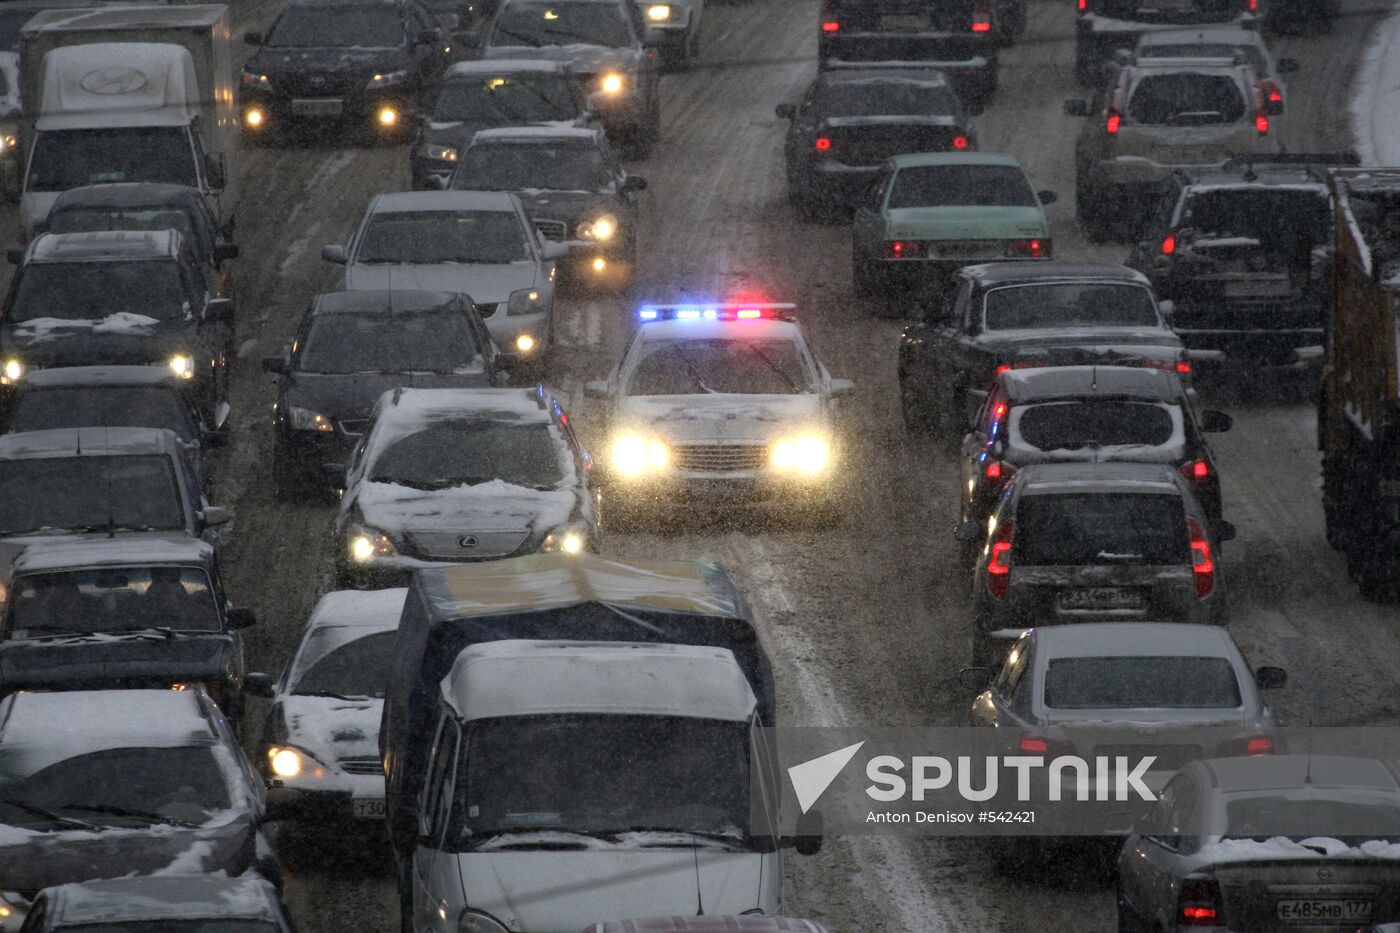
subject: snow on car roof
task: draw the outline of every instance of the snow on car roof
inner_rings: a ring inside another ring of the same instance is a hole
[[[0,459],[62,457],[84,455],[138,455],[170,452],[179,441],[169,429],[130,427],[80,427],[16,433],[0,436]]]
[[[537,73],[566,74],[569,70],[566,63],[548,60],[514,59],[492,59],[460,62],[453,64],[444,74],[444,79],[449,80],[457,77],[524,74]]]
[[[1182,623],[1163,624],[1123,623],[1110,622],[1047,626],[1035,629],[1037,656],[1044,658],[1067,657],[1234,657],[1231,638],[1222,626]]]
[[[250,873],[235,877],[220,875],[131,877],[64,885],[49,889],[47,895],[53,919],[65,925],[73,924],[207,918],[278,921],[281,915],[278,893],[269,881]]]
[[[1128,396],[1148,400],[1174,402],[1182,399],[1183,389],[1177,374],[1143,366],[1103,366],[1083,365],[1008,370],[1000,377],[1010,400],[1014,403],[1025,403],[1056,398],[1086,396]]]
[[[28,260],[43,262],[70,262],[163,259],[178,255],[182,236],[176,230],[146,230],[142,231],[94,231],[62,234],[46,233],[36,238],[30,248]]]
[[[820,72],[819,79],[823,84],[873,84],[893,82],[941,87],[949,86],[949,82],[943,71],[932,68],[921,69],[915,68],[886,68],[872,67],[867,69],[833,70]]]
[[[18,389],[44,388],[78,386],[167,386],[178,388],[179,384],[174,373],[166,366],[131,365],[127,366],[91,366],[36,369],[26,373]]]
[[[1400,791],[1395,773],[1385,763],[1373,758],[1313,754],[1309,755],[1276,755],[1219,759],[1202,762],[1210,771],[1219,790],[1226,793],[1265,790],[1298,790],[1305,787],[1320,789],[1356,789]]]
[[[1139,48],[1162,45],[1172,46],[1179,45],[1250,45],[1266,47],[1261,34],[1255,30],[1249,30],[1236,26],[1212,26],[1204,27],[1172,29],[1144,32],[1139,41]]]
[[[530,555],[502,560],[417,570],[414,582],[435,619],[458,619],[540,611],[593,603],[619,607],[697,615],[747,618],[747,611],[727,572],[716,564],[695,561],[615,560],[591,554],[566,555],[557,553]]]
[[[371,458],[387,446],[436,422],[468,418],[551,424],[553,415],[548,407],[554,396],[546,391],[542,403],[537,388],[493,389],[489,388],[439,389],[398,388],[386,391],[375,405],[369,437],[366,442],[365,456]]]
[[[723,648],[678,645],[520,640],[504,640],[471,646],[460,653],[441,686],[446,703],[463,719],[470,720],[554,713],[596,713],[674,716],[745,722],[753,715],[757,701],[731,650]]]
[[[432,212],[456,210],[468,210],[510,212],[516,211],[515,196],[509,192],[500,191],[447,190],[436,191],[402,192],[378,195],[370,205],[369,213],[398,212]]]
[[[993,262],[973,264],[960,269],[958,274],[976,279],[988,285],[999,282],[1108,280],[1150,286],[1150,282],[1141,272],[1126,266],[1103,263],[1097,263],[1048,260],[1033,262]]]
[[[198,190],[184,185],[148,182],[126,182],[84,186],[71,189],[59,195],[49,213],[50,218],[56,213],[66,209],[78,209],[98,207],[170,207],[178,209],[189,208],[198,210],[202,197]]]
[[[98,750],[129,747],[176,747],[211,744],[217,737],[199,703],[198,692],[161,689],[110,690],[16,693],[0,701],[0,746],[52,749],[61,756],[52,760]]]
[[[460,293],[411,289],[373,290],[360,290],[329,292],[317,295],[314,300],[312,313],[370,313],[401,312],[436,309],[463,305],[466,299]]]
[[[329,592],[322,596],[313,609],[307,624],[308,629],[320,627],[337,626],[370,630],[392,630],[397,627],[408,589],[400,587],[381,590],[364,591],[358,590],[341,590]]]
[[[12,577],[18,577],[22,574],[108,566],[210,565],[215,551],[210,543],[191,537],[167,537],[143,536],[139,537],[67,539],[27,549],[13,562]]]
[[[570,141],[597,143],[600,132],[595,128],[558,126],[520,126],[518,127],[503,127],[479,130],[473,137],[472,144],[488,142],[519,141],[525,142]]]
[[[1047,463],[1030,465],[1023,469],[1018,477],[1023,495],[1052,494],[1074,489],[1110,492],[1180,493],[1172,468],[1161,464],[1114,461],[1099,462]]]

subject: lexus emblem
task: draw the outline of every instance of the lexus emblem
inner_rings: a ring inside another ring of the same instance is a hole
[[[457,538],[456,542],[459,547],[465,549],[470,549],[475,548],[478,544],[478,540],[475,536],[469,535],[462,535]]]
[[[117,95],[137,92],[147,85],[147,76],[137,69],[126,66],[111,66],[93,70],[83,75],[78,84],[89,93],[104,95]]]

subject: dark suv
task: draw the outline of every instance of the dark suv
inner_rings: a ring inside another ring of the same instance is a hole
[[[1118,49],[1132,49],[1142,33],[1157,29],[1186,26],[1231,24],[1254,28],[1260,21],[1267,0],[1155,0],[1075,0],[1078,15],[1076,26],[1076,80],[1085,87],[1098,87],[1105,81],[1103,67]]]

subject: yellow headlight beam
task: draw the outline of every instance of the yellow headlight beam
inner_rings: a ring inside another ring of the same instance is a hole
[[[600,88],[605,94],[614,95],[619,93],[623,90],[624,82],[622,75],[616,72],[612,72],[605,75],[600,82]]]
[[[653,4],[647,8],[647,18],[653,22],[663,22],[670,19],[672,11],[670,6],[666,4]]]

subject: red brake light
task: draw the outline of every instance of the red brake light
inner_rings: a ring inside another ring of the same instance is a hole
[[[1020,239],[1009,242],[1006,254],[1011,257],[1048,258],[1052,251],[1052,241],[1048,239]]]
[[[1184,465],[1180,468],[1180,472],[1189,480],[1200,481],[1207,480],[1210,476],[1210,465],[1208,461],[1204,459],[1196,459]]]
[[[1274,744],[1270,737],[1256,737],[1248,740],[1247,747],[1248,754],[1253,755],[1259,755],[1272,754],[1274,750]]]
[[[1174,368],[1176,373],[1180,376],[1189,376],[1192,372],[1192,364],[1187,360],[1178,360],[1176,363]]]
[[[1105,124],[1105,132],[1111,135],[1118,133],[1121,123],[1121,115],[1116,112],[1110,112],[1107,117]]]
[[[1193,925],[1208,926],[1223,925],[1224,921],[1218,884],[1213,879],[1187,879],[1182,882],[1178,895],[1178,924],[1188,926]]]
[[[884,258],[895,259],[925,258],[927,254],[927,243],[920,241],[906,241],[897,240],[893,241],[886,241],[884,245]]]
[[[953,137],[951,145],[954,150],[967,150],[970,145],[970,139],[965,135],[958,134]]]
[[[823,136],[815,138],[814,146],[817,152],[827,152],[831,150],[832,146],[832,140],[828,137]]]
[[[1269,123],[1267,115],[1260,111],[1255,118],[1255,128],[1260,135],[1266,135],[1269,129]]]
[[[1008,363],[1000,363],[995,367],[994,374],[998,376],[1013,369],[1012,365]]]
[[[1009,520],[1001,524],[997,530],[996,536],[992,544],[987,569],[987,587],[990,594],[997,599],[1005,599],[1007,595],[1011,565],[1011,551],[1014,522]]]
[[[1188,525],[1193,574],[1195,579],[1196,594],[1198,599],[1202,599],[1209,595],[1214,589],[1215,566],[1212,557],[1210,544],[1200,523],[1195,518],[1187,518]]]
[[[1047,752],[1049,747],[1047,742],[1042,738],[1031,736],[1021,738],[1019,745],[1020,752],[1043,755]]]
[[[1282,102],[1283,98],[1281,91],[1277,86],[1271,84],[1269,90],[1267,98],[1269,102],[1278,103]]]
[[[975,33],[989,33],[993,27],[987,13],[975,13],[974,18],[971,23],[971,31]]]
[[[1243,8],[1245,12],[1253,13],[1257,13],[1259,8],[1259,0],[1243,0]]]
[[[1077,0],[1077,10],[1082,13],[1088,11],[1089,5],[1088,0]]]
[[[1170,255],[1174,253],[1177,245],[1176,237],[1172,234],[1168,234],[1163,240],[1161,246],[1161,251],[1162,255]]]
[[[821,28],[824,33],[834,33],[840,31],[840,23],[837,21],[828,20],[822,22]]]

